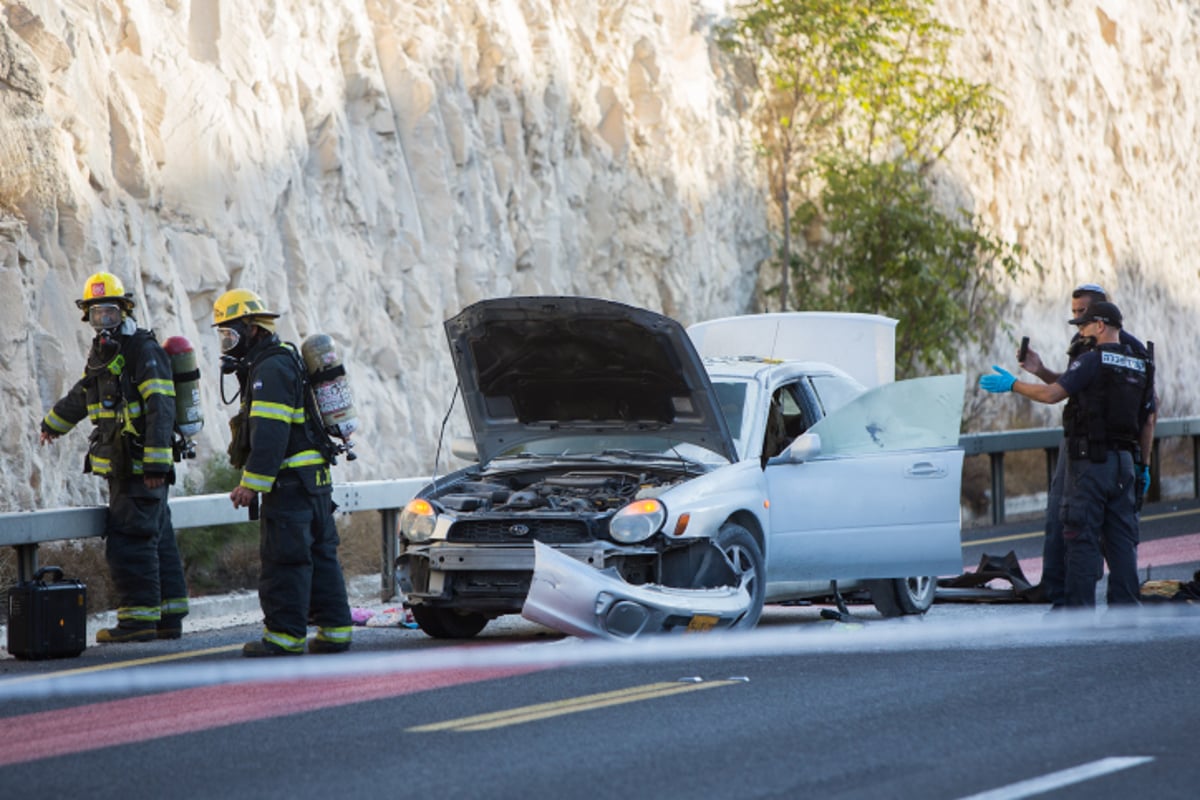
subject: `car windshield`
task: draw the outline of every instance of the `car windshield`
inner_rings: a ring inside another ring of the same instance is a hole
[[[712,384],[720,409],[735,445],[739,457],[744,457],[746,450],[744,438],[750,426],[746,419],[748,407],[747,401],[749,384],[744,381],[719,381],[714,379]]]
[[[548,437],[525,443],[504,452],[499,458],[573,458],[652,459],[675,461],[681,459],[706,464],[724,464],[728,461],[715,451],[664,436],[648,435],[597,434]]]

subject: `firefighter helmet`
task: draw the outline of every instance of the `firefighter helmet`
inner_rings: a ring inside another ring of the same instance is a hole
[[[93,274],[87,278],[84,284],[80,299],[76,300],[76,304],[84,313],[82,319],[88,321],[88,308],[91,304],[101,302],[116,303],[126,312],[131,311],[135,305],[131,294],[126,292],[120,279],[112,273],[101,271]]]
[[[273,319],[279,317],[279,313],[269,310],[265,303],[257,293],[247,289],[233,289],[224,293],[214,304],[213,327],[221,326],[243,318],[249,317]]]

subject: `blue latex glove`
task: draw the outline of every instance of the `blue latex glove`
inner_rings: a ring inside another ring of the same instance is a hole
[[[1148,464],[1142,466],[1141,483],[1143,497],[1147,493],[1149,488],[1151,479],[1150,471],[1150,467]]]
[[[999,374],[992,375],[992,374],[981,376],[979,383],[980,387],[989,392],[996,393],[1010,392],[1017,378],[1011,373],[998,366],[994,365],[993,370]]]

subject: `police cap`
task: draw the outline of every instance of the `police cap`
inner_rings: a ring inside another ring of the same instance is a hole
[[[1092,301],[1080,316],[1069,321],[1069,324],[1078,326],[1093,321],[1100,321],[1112,327],[1121,328],[1123,321],[1122,313],[1116,305],[1110,302],[1102,301]]]

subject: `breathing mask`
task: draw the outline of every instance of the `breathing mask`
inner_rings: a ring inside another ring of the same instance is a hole
[[[115,303],[92,303],[87,308],[87,319],[91,326],[99,333],[110,333],[120,326],[124,318],[124,314],[120,306]]]
[[[240,359],[247,351],[251,338],[249,325],[244,320],[238,320],[229,324],[217,327],[223,363],[226,359]]]
[[[227,324],[217,327],[220,349],[221,397],[226,404],[232,403],[241,393],[240,385],[233,398],[226,398],[224,376],[237,373],[243,364],[243,359],[250,348],[252,337],[251,325],[244,319],[239,319]]]

